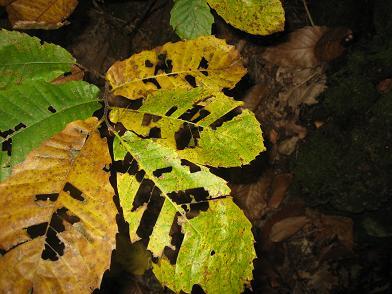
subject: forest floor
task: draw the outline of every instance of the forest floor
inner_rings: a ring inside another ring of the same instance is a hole
[[[343,1],[308,1],[310,13],[316,25],[330,27],[322,36],[325,41],[323,62],[307,69],[294,64],[276,64],[273,57],[265,55],[269,49],[288,40],[289,33],[311,25],[302,0],[283,1],[286,14],[286,30],[268,37],[256,37],[236,30],[216,15],[213,33],[239,48],[249,72],[235,89],[227,92],[236,99],[245,101],[245,106],[254,111],[262,126],[267,150],[249,165],[241,168],[214,170],[230,182],[237,203],[252,222],[257,254],[252,287],[245,292],[264,293],[392,293],[392,230],[391,226],[392,160],[391,151],[392,131],[392,6],[384,1],[351,0]],[[81,1],[69,19],[70,24],[54,31],[28,31],[46,41],[57,44],[69,50],[81,65],[88,70],[85,79],[99,86],[104,87],[103,75],[115,61],[124,59],[135,53],[179,40],[169,23],[172,1],[160,0],[132,1]],[[149,271],[141,277],[113,258],[111,269],[105,274],[100,293],[163,293],[169,291],[162,288]],[[4,9],[0,13],[0,27],[10,29]],[[339,56],[328,57],[337,45],[345,46]],[[353,42],[342,44],[346,36],[354,37]]]

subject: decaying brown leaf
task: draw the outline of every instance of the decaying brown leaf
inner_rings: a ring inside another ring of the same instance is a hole
[[[8,0],[2,0],[0,3],[1,6],[6,6],[9,19],[14,29],[56,29],[64,25],[66,20],[76,7],[79,1],[75,0],[16,0],[12,1]]]
[[[274,224],[271,229],[270,236],[270,240],[273,242],[279,242],[283,241],[292,236],[304,227],[309,221],[309,219],[305,216],[299,216],[297,217],[290,217],[282,220]]]
[[[109,173],[104,170],[111,162],[106,140],[101,138],[97,128],[98,123],[96,118],[91,118],[84,121],[76,121],[68,124],[64,130],[43,143],[40,147],[30,152],[25,161],[15,167],[11,176],[0,184],[0,220],[1,224],[0,237],[0,248],[4,253],[0,258],[0,289],[6,293],[30,293],[91,293],[95,288],[99,287],[103,273],[109,266],[112,251],[115,245],[115,236],[117,229],[115,218],[117,212],[113,199],[114,192],[109,182]]]
[[[293,177],[292,174],[287,173],[285,174],[280,174],[275,177],[272,184],[272,193],[271,197],[268,202],[268,206],[272,208],[278,208],[285,197],[290,184]]]
[[[328,62],[342,55],[345,50],[344,44],[350,42],[353,37],[351,30],[339,27],[337,28],[333,28],[314,26],[308,26],[292,32],[289,36],[288,41],[271,48],[267,48],[263,55],[263,58],[270,62],[284,67],[299,68],[309,68],[317,66],[325,62]]]

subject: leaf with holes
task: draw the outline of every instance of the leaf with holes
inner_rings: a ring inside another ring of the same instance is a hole
[[[2,119],[0,121],[0,143],[7,144],[7,140],[12,140],[11,152],[9,164],[12,167],[23,160],[27,153],[39,145],[43,140],[47,139],[53,134],[63,129],[66,123],[91,116],[94,111],[100,108],[97,98],[99,92],[98,88],[85,82],[71,82],[59,85],[55,85],[41,81],[30,81],[18,86],[0,92],[0,115]]]
[[[276,32],[283,31],[285,19],[284,12],[281,1],[279,0],[228,0],[224,1],[218,0],[206,0],[211,7],[221,16],[223,17],[225,21],[237,28],[252,34],[261,35],[268,35]]]
[[[109,267],[111,253],[114,248],[117,228],[115,219],[117,212],[113,199],[114,192],[109,182],[109,173],[105,171],[111,161],[106,141],[102,138],[97,130],[98,122],[96,118],[90,118],[84,121],[72,122],[61,132],[55,135],[29,154],[25,161],[14,168],[12,176],[0,184],[0,251],[5,252],[0,258],[0,290],[9,293],[16,291],[26,293],[91,293],[95,288],[99,287],[103,273]]]
[[[27,81],[32,80],[36,81],[39,80],[50,81],[66,72],[70,71],[72,66],[76,60],[64,49],[56,45],[45,43],[41,45],[39,38],[29,36],[25,34],[13,31],[0,30],[0,90],[15,86]]]
[[[169,43],[150,51],[144,51],[134,55],[128,59],[120,62],[116,62],[108,71],[106,77],[111,86],[114,95],[120,95],[132,99],[142,98],[159,89],[191,89],[197,86],[201,86],[216,91],[222,90],[224,88],[233,88],[238,81],[245,75],[246,71],[242,64],[240,56],[237,50],[232,45],[227,45],[225,41],[218,39],[213,36],[203,36],[193,40],[183,41],[175,43]]]
[[[255,257],[250,223],[230,198],[221,199],[221,197],[229,195],[230,191],[224,180],[214,175],[203,165],[194,164],[184,159],[173,149],[160,144],[154,140],[141,138],[133,132],[128,131],[122,136],[117,135],[114,144],[114,160],[121,162],[124,167],[123,172],[118,174],[117,181],[120,203],[123,208],[124,217],[129,224],[130,235],[133,242],[145,237],[149,237],[148,249],[157,257],[162,257],[160,266],[155,266],[154,271],[161,282],[176,291],[182,290],[190,292],[193,284],[200,284],[208,294],[224,284],[223,289],[239,292],[252,276],[252,262]],[[186,236],[180,248],[176,248],[172,243],[171,229],[176,224],[178,215]],[[160,211],[151,235],[147,236],[143,229],[144,216],[152,213],[154,207],[159,207]],[[208,205],[207,200],[210,205],[210,210],[191,220],[186,218],[186,211],[196,203]],[[166,246],[174,250],[180,250],[175,271],[162,255]],[[215,273],[220,264],[226,264],[232,274],[223,276]],[[189,264],[196,259],[200,267],[189,269]],[[213,250],[216,256],[210,257]],[[191,249],[196,255],[190,254]],[[232,280],[226,280],[230,275]],[[235,251],[236,257],[232,258]]]
[[[175,265],[171,264],[167,258],[162,258],[158,263],[153,265],[154,272],[160,282],[178,293],[182,291],[191,293],[193,285],[197,284],[201,286],[206,293],[241,293],[245,285],[249,285],[252,278],[253,260],[256,256],[253,245],[254,241],[251,229],[251,225],[242,212],[233,202],[231,198],[209,201],[210,206],[208,212],[201,212],[200,215],[190,220],[179,218],[184,236]]]
[[[91,116],[94,111],[100,108],[98,99],[99,88],[82,81],[74,81],[57,85],[50,83],[50,81],[69,70],[74,62],[72,56],[63,48],[49,44],[41,45],[39,40],[28,35],[15,32],[3,31],[0,34],[0,109],[0,142],[3,146],[2,150],[7,150],[10,155],[2,154],[2,163],[0,167],[0,181],[8,175],[11,168],[23,160],[27,153],[54,134],[62,130],[67,123],[79,119],[84,119]]]
[[[14,29],[56,29],[62,27],[65,23],[66,18],[71,14],[78,4],[78,0],[63,0],[59,1],[57,0],[53,1],[47,0],[4,0],[0,1],[0,5],[5,6],[8,14],[9,19]]]
[[[158,143],[167,146],[177,152],[181,158],[198,164],[223,167],[232,167],[247,164],[251,161],[261,152],[265,150],[260,127],[253,113],[247,110],[241,110],[237,107],[243,105],[241,101],[236,101],[220,92],[213,92],[199,88],[189,90],[180,89],[171,91],[162,90],[148,96],[143,101],[141,106],[137,110],[114,108],[111,112],[110,117],[112,122],[117,123],[121,122],[127,129],[131,130],[144,137],[154,137]]]
[[[180,38],[185,39],[194,39],[198,37],[207,35],[211,35],[211,30],[214,19],[209,7],[205,0],[175,0],[174,6],[171,11],[170,23],[173,28]]]

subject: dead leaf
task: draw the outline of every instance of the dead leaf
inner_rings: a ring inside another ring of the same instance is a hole
[[[287,239],[292,236],[304,227],[309,221],[309,219],[305,216],[299,216],[297,217],[290,217],[282,220],[274,224],[271,229],[270,235],[269,237],[272,242],[281,242]]]
[[[292,174],[287,173],[285,174],[281,174],[276,176],[273,181],[272,186],[272,195],[268,202],[268,206],[275,209],[279,207],[282,201],[285,197],[289,186],[293,177]]]
[[[116,218],[117,210],[113,200],[114,192],[109,181],[109,173],[104,170],[111,162],[106,140],[102,138],[97,130],[98,121],[95,117],[82,121],[76,121],[68,124],[64,130],[43,143],[40,147],[30,152],[25,161],[14,167],[11,177],[0,183],[0,220],[1,224],[0,239],[0,249],[3,254],[0,258],[0,289],[6,293],[29,293],[89,293],[100,285],[103,273],[110,265],[111,253],[115,246],[115,235],[117,231]]]
[[[17,0],[11,1],[3,0],[0,4],[6,7],[9,19],[14,29],[55,29],[59,28],[65,24],[65,21],[77,6],[78,2],[77,0]]]
[[[380,94],[384,94],[387,93],[392,90],[392,78],[388,78],[379,82],[376,88],[377,88],[377,90]]]
[[[266,202],[268,190],[272,182],[272,176],[273,176],[270,172],[266,172],[257,182],[250,184],[244,185],[240,185],[233,187],[232,192],[238,204],[250,221],[254,221],[260,219],[264,213],[267,206]]]
[[[287,156],[293,153],[296,147],[299,140],[299,138],[294,136],[294,137],[289,138],[284,140],[279,144],[278,149],[279,153]]]
[[[72,64],[71,72],[68,73],[56,78],[56,79],[51,82],[54,84],[61,84],[66,83],[72,81],[78,81],[83,80],[84,76],[84,72],[81,68],[74,64],[73,66]]]
[[[320,234],[317,238],[327,238],[332,239],[335,235],[342,244],[346,246],[346,248],[351,250],[353,247],[353,222],[351,218],[339,216],[335,216],[321,215],[320,218],[320,223],[322,227]]]
[[[345,47],[341,44],[345,42],[349,43],[352,39],[352,31],[346,28],[333,28],[314,26],[307,26],[289,34],[288,41],[271,48],[266,49],[262,56],[265,59],[270,62],[284,67],[309,68],[317,66],[325,62],[328,62],[338,57],[344,53]]]

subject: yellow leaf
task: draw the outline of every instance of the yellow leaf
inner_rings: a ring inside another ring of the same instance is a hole
[[[224,88],[233,88],[236,84],[245,74],[246,70],[243,66],[240,55],[234,46],[228,45],[224,40],[218,39],[213,36],[203,36],[194,40],[190,40],[173,43],[169,43],[150,51],[144,51],[120,62],[116,62],[108,71],[106,77],[110,84],[115,95],[120,95],[132,99],[136,99],[147,96],[150,93],[159,89],[169,89],[173,90],[179,88],[190,89],[199,85],[214,91],[218,91]]]
[[[71,14],[78,4],[78,0],[17,0],[13,1],[1,0],[0,4],[6,7],[9,19],[14,29],[56,29],[64,25],[65,19]]]
[[[45,293],[90,293],[100,285],[102,274],[109,266],[112,251],[115,245],[115,236],[117,229],[115,218],[117,212],[113,200],[114,192],[109,182],[109,175],[104,169],[111,161],[105,138],[101,138],[97,130],[97,118],[90,118],[84,121],[76,121],[71,123],[61,132],[55,135],[29,154],[25,161],[15,167],[12,176],[0,184],[0,249],[5,252],[0,258],[0,289],[6,293]]]
[[[261,35],[267,35],[284,30],[285,17],[283,8],[280,0],[227,0],[223,1],[219,0],[207,0],[208,4],[226,21],[237,28],[252,34]]]

